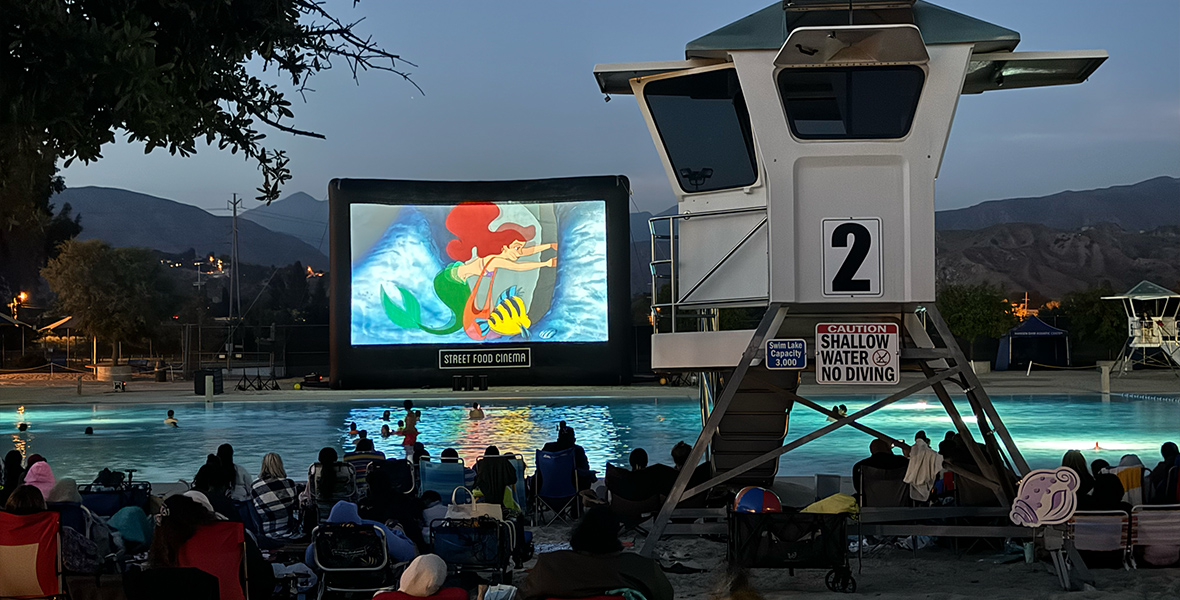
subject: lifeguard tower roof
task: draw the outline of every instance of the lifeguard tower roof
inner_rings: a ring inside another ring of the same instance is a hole
[[[1137,300],[1141,301],[1162,300],[1172,298],[1180,298],[1180,293],[1177,293],[1154,283],[1144,280],[1123,294],[1113,296],[1103,297],[1104,300]]]
[[[852,24],[861,25],[911,23],[918,28],[926,45],[975,44],[961,93],[973,94],[991,90],[1075,84],[1085,81],[1106,59],[1106,53],[1098,51],[1014,52],[1021,39],[1016,31],[920,0],[860,0],[844,1],[822,0],[785,0],[776,3],[687,43],[684,61],[635,63],[633,71],[624,64],[601,65],[594,70],[602,92],[609,94],[631,94],[630,79],[702,66],[727,59],[729,52],[748,50],[779,50],[793,30],[803,27],[849,25],[849,7],[853,7]]]

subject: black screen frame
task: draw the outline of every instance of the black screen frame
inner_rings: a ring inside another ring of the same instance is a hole
[[[329,183],[330,293],[330,379],[333,389],[363,389],[451,387],[454,376],[487,375],[489,385],[614,385],[630,383],[634,345],[629,293],[629,180],[623,175],[508,181],[431,181],[359,179],[334,179]],[[356,346],[351,345],[351,275],[352,271],[350,209],[353,204],[453,205],[472,200],[499,202],[564,202],[600,200],[606,203],[608,338],[605,342],[527,342],[481,346],[461,344],[372,345]],[[440,369],[438,363],[440,349],[510,348],[531,348],[531,366],[527,368],[480,368]]]

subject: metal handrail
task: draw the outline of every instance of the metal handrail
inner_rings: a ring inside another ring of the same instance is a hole
[[[678,312],[681,307],[690,304],[681,301],[676,270],[676,261],[678,253],[678,223],[696,218],[706,218],[758,212],[766,213],[767,207],[748,207],[744,208],[669,215],[649,218],[649,226],[651,258],[649,265],[651,276],[651,307],[650,311],[654,334],[658,333],[660,316],[658,312],[660,308],[671,308],[672,332],[676,332]],[[767,223],[767,218],[763,218],[761,222],[748,233],[685,294],[685,299],[694,292],[726,261]],[[657,298],[659,292],[658,280],[669,279],[671,303],[658,303]],[[668,258],[656,259],[657,240],[668,240]],[[668,221],[668,229],[666,234],[656,232],[657,223]],[[658,273],[658,267],[669,265],[668,275]],[[716,317],[716,310],[692,309],[709,311],[704,316]],[[752,298],[741,301],[757,300]]]

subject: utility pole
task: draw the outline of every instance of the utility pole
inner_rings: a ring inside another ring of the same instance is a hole
[[[236,310],[239,320],[241,317],[240,294],[240,280],[238,267],[239,261],[238,228],[238,209],[243,201],[238,198],[235,192],[231,201],[232,215],[232,233],[231,266],[232,276],[230,288],[230,306],[229,314],[231,324],[233,321],[234,309],[236,305]]]

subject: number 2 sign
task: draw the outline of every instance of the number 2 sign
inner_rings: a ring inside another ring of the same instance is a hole
[[[823,295],[832,297],[881,296],[882,263],[881,256],[881,220],[876,218],[855,219],[826,219],[822,220],[823,268],[824,285]]]

